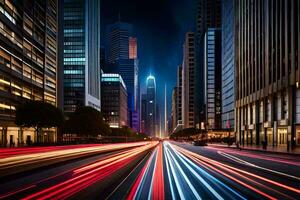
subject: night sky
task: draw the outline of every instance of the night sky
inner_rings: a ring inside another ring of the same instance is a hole
[[[172,89],[176,83],[176,76],[177,66],[182,63],[182,57],[183,51],[182,47],[184,39],[185,32],[192,30],[194,30],[196,17],[196,0],[101,0],[101,28],[102,34],[104,34],[106,25],[117,21],[120,12],[121,21],[130,23],[134,25],[134,31],[135,35],[138,39],[138,52],[140,72],[141,91],[143,92],[146,84],[146,78],[150,73],[156,77],[157,87],[157,98],[160,108],[160,112],[163,113],[164,89],[164,84],[167,83],[168,101],[169,102],[168,111],[170,114],[171,104],[171,99]]]

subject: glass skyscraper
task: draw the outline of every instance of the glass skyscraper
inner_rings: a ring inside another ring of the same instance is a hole
[[[63,94],[64,99],[63,102],[63,108],[65,112],[73,112],[78,106],[90,106],[100,110],[100,2],[97,0],[91,0],[87,1],[81,0],[64,0],[63,9],[60,9],[63,13],[63,71],[64,75],[63,80],[63,85],[64,89]]]
[[[106,73],[117,73],[121,75],[127,87],[128,99],[128,125],[138,131],[140,129],[139,124],[140,126],[139,118],[140,120],[139,103],[140,100],[139,95],[139,80],[138,73],[139,73],[137,49],[137,38],[132,37],[133,33],[133,25],[119,21],[115,23],[108,26],[106,32],[106,42],[107,64],[103,71]]]
[[[223,0],[222,3],[222,61],[222,129],[234,129],[234,84],[235,86],[234,75],[235,68],[234,59],[234,0]]]
[[[156,84],[155,77],[150,75],[150,76],[147,77],[146,86],[146,110],[145,129],[145,133],[149,135],[150,136],[154,137],[156,136],[157,114],[156,97]]]
[[[221,74],[221,33],[220,29],[216,28],[209,28],[205,35],[204,40],[205,40],[204,45],[204,82],[205,88],[204,93],[204,97],[206,109],[205,108],[206,113],[205,115],[206,117],[207,129],[221,129],[221,80],[220,82]]]

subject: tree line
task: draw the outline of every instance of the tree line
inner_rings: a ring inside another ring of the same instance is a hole
[[[117,136],[136,137],[140,139],[147,137],[146,134],[136,133],[126,126],[121,128],[112,129],[105,121],[101,112],[91,107],[87,106],[80,107],[76,109],[76,111],[66,116],[60,109],[53,105],[45,102],[39,101],[26,101],[16,107],[16,111],[15,124],[21,127],[28,128],[34,128],[36,132],[37,136],[37,144],[40,137],[39,137],[42,133],[43,128],[51,128],[55,127],[59,129],[61,134],[70,134],[75,135],[79,137],[87,137],[110,136]]]

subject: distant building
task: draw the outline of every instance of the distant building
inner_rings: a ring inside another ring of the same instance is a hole
[[[128,111],[127,102],[127,95],[126,86],[121,76],[117,74],[102,74],[101,81],[102,94],[101,99],[102,104],[101,106],[101,110],[103,114],[105,120],[109,125],[110,127],[115,128],[121,128],[122,126],[126,126],[128,121],[127,116]]]
[[[195,111],[196,113],[195,104],[199,102],[195,102],[195,95],[196,97],[195,88],[195,65],[196,67],[195,58],[195,35],[193,32],[190,32],[186,33],[185,41],[183,47],[184,56],[183,54],[182,75],[182,115],[183,127],[185,128],[189,128],[194,127],[196,126],[195,121]]]
[[[204,81],[204,96],[206,123],[206,127],[208,130],[213,129],[221,129],[221,80],[221,30],[213,28],[208,28],[204,38],[204,48],[203,46],[204,52],[204,76],[205,74]]]
[[[145,133],[146,130],[144,129],[146,129],[145,124],[147,116],[147,96],[146,94],[142,94],[141,101],[141,116],[140,127],[140,131],[143,133]]]
[[[140,122],[135,121],[140,119],[140,115],[139,104],[140,100],[139,87],[139,65],[137,51],[137,39],[133,37],[133,26],[130,24],[122,22],[117,22],[107,27],[106,38],[107,62],[108,62],[104,70],[107,73],[116,73],[121,75],[127,87],[128,99],[128,125],[132,128],[138,131],[140,130]]]
[[[169,121],[171,125],[170,129],[172,130],[170,132],[174,131],[176,128],[178,121],[178,105],[177,101],[178,97],[178,87],[174,87],[172,93],[172,104],[171,115],[171,119]]]
[[[300,29],[299,25],[300,15],[300,2],[297,0],[289,1],[254,1],[250,4],[246,1],[236,1],[234,6],[235,12],[235,74],[235,128],[237,135],[237,140],[242,145],[251,145],[256,146],[266,144],[271,147],[276,146],[290,149],[290,147],[300,147],[300,90],[299,86],[300,80]]]
[[[47,102],[57,106],[58,103],[57,99],[58,93],[57,79],[58,71],[57,56],[58,47],[57,43],[58,33],[58,3],[56,0],[40,1],[36,0],[26,1],[2,1],[0,3],[0,146],[4,146],[11,145],[15,146],[37,141],[35,130],[31,127],[30,129],[17,127],[14,122],[16,106],[27,100],[34,100]],[[55,130],[51,130],[40,135],[39,141],[44,142],[52,142],[56,141],[56,137]]]
[[[84,0],[67,0],[69,1],[64,1],[63,6],[60,10],[63,14],[60,23],[62,23],[63,32],[62,34],[63,40],[59,47],[63,49],[62,57],[60,59],[63,66],[63,89],[64,87],[63,96],[63,110],[67,113],[74,112],[79,106],[91,106],[100,111],[100,40],[100,2],[97,0],[82,1]]]
[[[222,3],[222,62],[222,129],[234,129],[234,90],[235,80],[234,82],[235,72],[235,56],[234,47],[235,49],[234,40],[234,0],[223,0]]]
[[[146,86],[146,109],[145,128],[145,133],[149,135],[150,136],[155,137],[156,135],[156,131],[158,131],[159,130],[157,124],[157,112],[156,93],[156,84],[155,77],[150,75],[150,76],[147,77]]]

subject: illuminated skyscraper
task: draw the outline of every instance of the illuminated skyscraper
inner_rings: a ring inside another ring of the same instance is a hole
[[[91,106],[99,110],[100,110],[100,2],[97,0],[91,0],[87,1],[83,0],[64,0],[63,8],[61,10],[63,14],[61,23],[63,23],[63,71],[64,75],[63,79],[64,91],[64,103],[63,108],[65,112],[73,112],[78,106]]]
[[[140,115],[139,106],[139,75],[139,65],[137,51],[137,39],[133,37],[133,28],[131,24],[125,23],[119,21],[115,23],[108,26],[106,32],[106,40],[107,58],[108,66],[103,70],[107,73],[117,73],[121,75],[127,87],[128,99],[128,118],[129,122],[128,125],[139,132],[140,126],[139,128],[140,123],[139,121]]]
[[[208,28],[204,38],[204,80],[204,93],[205,113],[207,125],[207,129],[221,129],[221,83],[222,85],[221,78],[221,33],[220,29]]]
[[[35,100],[42,101],[57,105],[57,76],[58,72],[57,67],[57,36],[58,32],[57,15],[58,6],[56,0],[38,1],[40,0],[24,0],[20,1],[2,0],[0,2],[0,145],[15,144],[23,144],[27,141],[35,142],[37,138],[34,129],[21,129],[14,124],[15,110],[17,105],[27,100]],[[55,133],[50,131],[40,136],[39,141],[52,142],[56,140]]]
[[[157,115],[156,108],[157,110],[156,101],[156,84],[155,77],[151,75],[147,77],[146,84],[146,110],[145,129],[145,133],[152,137],[156,136]]]
[[[234,39],[234,0],[223,0],[222,3],[222,62],[222,129],[232,129],[233,131],[234,125],[234,97],[235,83],[234,79],[235,75],[235,54],[234,50],[235,46]]]
[[[131,37],[129,37],[129,59],[137,59],[137,38]]]

